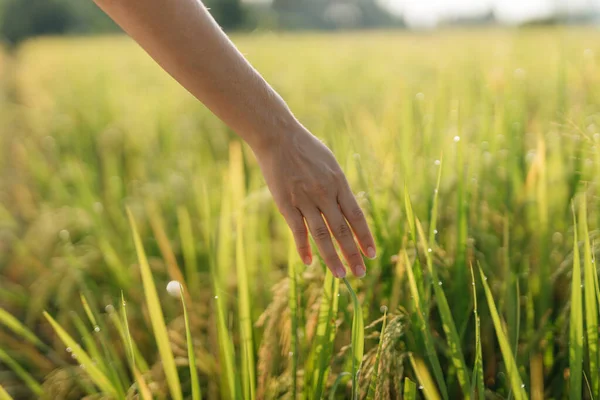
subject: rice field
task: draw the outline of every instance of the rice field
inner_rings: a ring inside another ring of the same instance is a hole
[[[124,36],[34,39],[0,57],[0,399],[445,399],[600,399],[598,250],[600,161],[600,31],[558,27],[547,29],[292,34],[257,33],[233,37],[243,52],[287,101],[300,120],[334,151],[367,215],[378,246],[378,259],[367,261],[367,277],[337,281],[317,258],[308,268],[296,256],[288,229],[274,206],[251,150]]]

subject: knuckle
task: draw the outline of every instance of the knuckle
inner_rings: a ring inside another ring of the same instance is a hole
[[[336,232],[339,238],[345,238],[349,236],[350,235],[350,231],[349,227],[345,224],[341,224],[337,226]]]
[[[347,255],[348,259],[356,261],[358,260],[362,260],[362,258],[358,251],[357,250],[353,250]]]
[[[325,226],[317,226],[314,230],[314,237],[317,239],[321,240],[326,239],[330,237],[330,234],[328,228]]]
[[[364,219],[365,215],[363,211],[360,207],[356,206],[358,207],[353,208],[351,212],[351,218],[354,218],[352,219],[357,220]]]
[[[307,233],[306,227],[302,224],[297,224],[293,226],[292,225],[291,230],[294,236],[301,237],[305,236]]]

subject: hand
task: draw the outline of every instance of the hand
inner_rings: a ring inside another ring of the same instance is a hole
[[[346,276],[346,271],[332,242],[331,233],[338,242],[345,259],[356,277],[363,277],[366,272],[365,264],[354,239],[353,232],[364,254],[371,258],[376,256],[375,244],[362,211],[356,200],[342,171],[333,154],[325,145],[300,125],[293,133],[285,134],[277,140],[273,140],[260,149],[254,149],[257,159],[276,204],[292,231],[298,252],[304,263],[308,265],[312,262],[312,254],[308,236],[310,231],[327,266],[338,279]]]

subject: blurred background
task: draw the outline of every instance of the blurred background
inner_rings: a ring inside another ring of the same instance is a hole
[[[533,0],[529,1],[509,0],[205,0],[205,4],[210,8],[213,15],[226,30],[300,30],[304,29],[321,30],[378,28],[430,28],[440,26],[509,24],[514,25],[549,24],[600,24],[600,0]],[[119,29],[89,0],[0,0],[0,32],[9,42],[14,43],[31,36],[43,34],[88,34],[112,32]]]

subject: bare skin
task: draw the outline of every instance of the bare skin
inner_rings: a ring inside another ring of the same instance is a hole
[[[332,236],[337,241],[347,263],[356,277],[364,276],[366,269],[359,247],[366,256],[373,259],[376,254],[374,241],[364,216],[337,161],[331,151],[296,119],[284,101],[248,62],[223,32],[199,0],[94,0],[97,4],[141,46],[164,69],[242,138],[253,150],[277,206],[293,233],[299,255],[306,264],[312,263],[312,254],[308,236],[309,232],[314,238],[320,253],[334,276],[341,278],[346,275],[346,270],[333,244]]]

